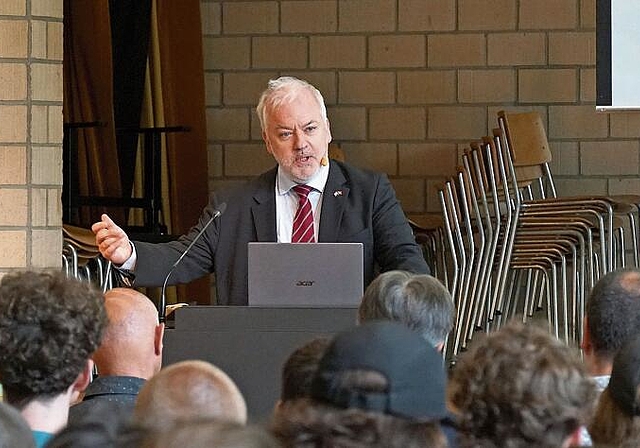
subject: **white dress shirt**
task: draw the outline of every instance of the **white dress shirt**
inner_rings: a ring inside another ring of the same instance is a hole
[[[276,211],[276,220],[277,242],[284,243],[290,243],[292,235],[294,218],[298,207],[298,196],[292,189],[297,183],[292,180],[278,167],[275,185]],[[315,241],[318,242],[318,235],[320,220],[322,197],[327,180],[329,171],[329,166],[321,166],[314,177],[308,180],[305,184],[313,188],[308,197],[312,207],[314,222],[314,231]]]

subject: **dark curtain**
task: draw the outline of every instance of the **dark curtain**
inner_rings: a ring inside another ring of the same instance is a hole
[[[139,128],[149,39],[151,0],[105,0],[79,1],[65,0],[64,7],[65,56],[64,61],[65,82],[64,109],[65,122],[78,134],[77,166],[66,169],[77,169],[80,196],[131,197],[138,138],[138,132],[117,132],[122,128]],[[101,212],[108,212],[116,221],[123,225],[127,223],[127,210],[121,207],[97,208],[82,207],[79,218],[74,216],[74,223],[86,227],[97,220]],[[87,128],[73,128],[76,124],[96,121],[99,125]]]
[[[116,137],[122,192],[125,197],[130,197],[134,180],[135,164],[138,142],[138,133],[132,132],[122,132],[123,128],[140,128],[142,102],[144,91],[146,67],[149,43],[151,8],[152,4],[151,0],[109,0],[109,9],[111,30],[113,77],[113,104],[116,132]]]
[[[205,97],[200,10],[199,0],[156,0],[164,113],[165,122],[167,126],[180,125],[189,127],[189,132],[167,134],[167,156],[170,180],[169,187],[172,232],[176,234],[184,233],[195,223],[208,200],[206,123],[205,110]],[[196,301],[202,304],[209,304],[210,296],[209,279],[204,278],[178,289],[179,301]]]
[[[99,121],[101,125],[81,133],[78,150],[79,163],[80,195],[129,197],[134,176],[137,135],[118,134],[116,145],[116,127],[139,127],[149,40],[152,0],[100,0],[82,1],[64,0],[65,55],[64,60],[65,91],[64,100],[65,123]],[[175,235],[186,232],[196,221],[208,199],[206,132],[201,24],[198,0],[156,0],[162,86],[162,100],[165,126],[186,126],[190,132],[167,134],[166,143],[169,179],[170,227]],[[206,278],[179,288],[178,300],[206,304],[210,301],[209,282]],[[89,210],[78,224],[87,227],[97,220],[103,211],[108,211],[118,223],[127,224],[123,209],[98,210],[94,207]]]
[[[78,137],[77,158],[77,166],[73,167],[64,166],[66,170],[77,170],[78,186],[79,194],[86,196],[121,196],[121,191],[115,140],[112,95],[111,37],[108,4],[106,0],[86,1],[64,0],[64,101],[63,112],[66,132],[76,132]],[[74,220],[77,225],[88,227],[104,212],[109,212],[116,220],[123,222],[124,215],[120,211],[94,207],[85,207]],[[83,128],[68,128],[77,124],[99,122],[94,126]]]

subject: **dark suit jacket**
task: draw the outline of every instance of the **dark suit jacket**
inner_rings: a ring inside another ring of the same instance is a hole
[[[128,376],[98,376],[90,383],[85,392],[83,400],[69,408],[69,416],[68,423],[72,424],[83,419],[88,415],[93,413],[98,404],[105,401],[121,404],[119,411],[122,415],[123,419],[128,420],[132,415],[138,393],[145,383],[145,380],[141,378]]]
[[[254,241],[272,242],[277,240],[275,193],[276,167],[239,188],[214,195],[195,226],[187,234],[172,242],[159,244],[135,242],[138,259],[135,270],[135,286],[160,286],[172,265],[215,211],[216,205],[226,201],[227,208],[223,215],[217,218],[178,266],[170,278],[170,284],[188,282],[213,271],[216,277],[217,303],[221,305],[247,305],[247,243]],[[356,168],[340,162],[332,161],[323,196],[318,242],[360,242],[364,244],[365,287],[373,280],[375,273],[396,269],[402,269],[418,273],[429,273],[420,247],[416,243],[414,237],[389,181],[385,175]]]

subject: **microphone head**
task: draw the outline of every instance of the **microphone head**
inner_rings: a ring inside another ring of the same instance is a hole
[[[226,202],[225,202],[218,204],[218,205],[216,209],[218,211],[219,215],[222,215],[225,211],[227,207],[227,206]]]

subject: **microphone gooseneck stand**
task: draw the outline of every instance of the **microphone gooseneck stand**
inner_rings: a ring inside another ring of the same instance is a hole
[[[162,286],[160,302],[158,308],[159,323],[164,323],[166,320],[166,298],[165,294],[168,281],[171,275],[186,255],[200,238],[206,230],[216,218],[223,214],[226,209],[226,203],[223,202],[215,209],[213,214],[210,218],[172,266],[165,278]]]

